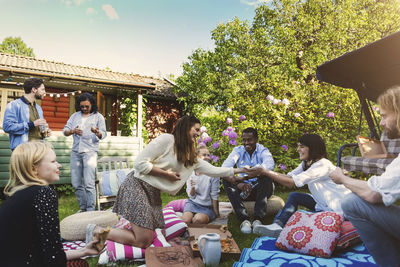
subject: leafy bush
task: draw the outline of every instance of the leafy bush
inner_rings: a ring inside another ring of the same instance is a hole
[[[227,128],[226,118],[232,119],[231,127],[240,136],[242,130],[247,127],[255,127],[259,133],[259,142],[269,148],[274,157],[277,166],[286,166],[288,171],[298,164],[296,148],[299,137],[305,133],[318,133],[326,141],[329,159],[334,161],[339,147],[345,143],[353,143],[358,132],[358,123],[361,110],[359,101],[355,91],[318,82],[315,76],[317,66],[323,63],[396,31],[400,29],[399,1],[385,1],[378,4],[373,0],[315,1],[276,0],[260,6],[255,11],[254,20],[250,23],[236,18],[224,24],[219,24],[211,33],[216,47],[212,50],[196,49],[183,65],[183,73],[176,81],[178,86],[175,91],[181,95],[187,111],[197,116],[208,129],[207,133],[212,139],[212,144],[220,139],[220,147],[210,151],[223,160],[233,148],[226,136],[222,137],[221,133]],[[360,129],[362,134],[369,136],[367,124],[363,122]],[[241,115],[245,116],[247,120],[239,121]],[[287,146],[288,150],[284,152],[283,145]]]

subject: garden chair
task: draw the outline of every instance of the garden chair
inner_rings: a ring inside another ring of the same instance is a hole
[[[119,187],[122,183],[128,174],[133,170],[129,168],[129,163],[127,158],[113,157],[103,157],[98,160],[98,166],[97,171],[96,190],[96,194],[97,204],[98,210],[101,210],[101,205],[107,203],[111,203],[115,201],[118,191]]]

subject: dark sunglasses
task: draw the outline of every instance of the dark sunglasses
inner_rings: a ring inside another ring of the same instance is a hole
[[[87,105],[80,105],[81,110],[82,109],[85,108],[89,108],[91,106]]]

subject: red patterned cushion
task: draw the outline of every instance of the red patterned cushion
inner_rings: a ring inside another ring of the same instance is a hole
[[[344,214],[326,211],[328,212],[321,212],[309,214],[299,212],[295,212],[291,217],[283,229],[276,242],[276,247],[283,250],[292,251],[319,257],[330,257],[334,250],[339,237],[340,236],[341,226],[344,219],[343,215]]]
[[[360,237],[356,230],[350,221],[344,221],[342,224],[341,229],[341,233],[338,241],[336,246],[336,250],[342,250],[350,247],[360,243],[362,242]]]

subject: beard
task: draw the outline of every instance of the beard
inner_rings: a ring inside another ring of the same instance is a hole
[[[35,95],[35,99],[39,100],[43,99],[43,95],[40,95],[36,93]]]
[[[398,126],[393,126],[395,127],[384,129],[384,130],[386,134],[389,139],[395,139],[400,138],[400,132],[398,128],[396,127]]]

